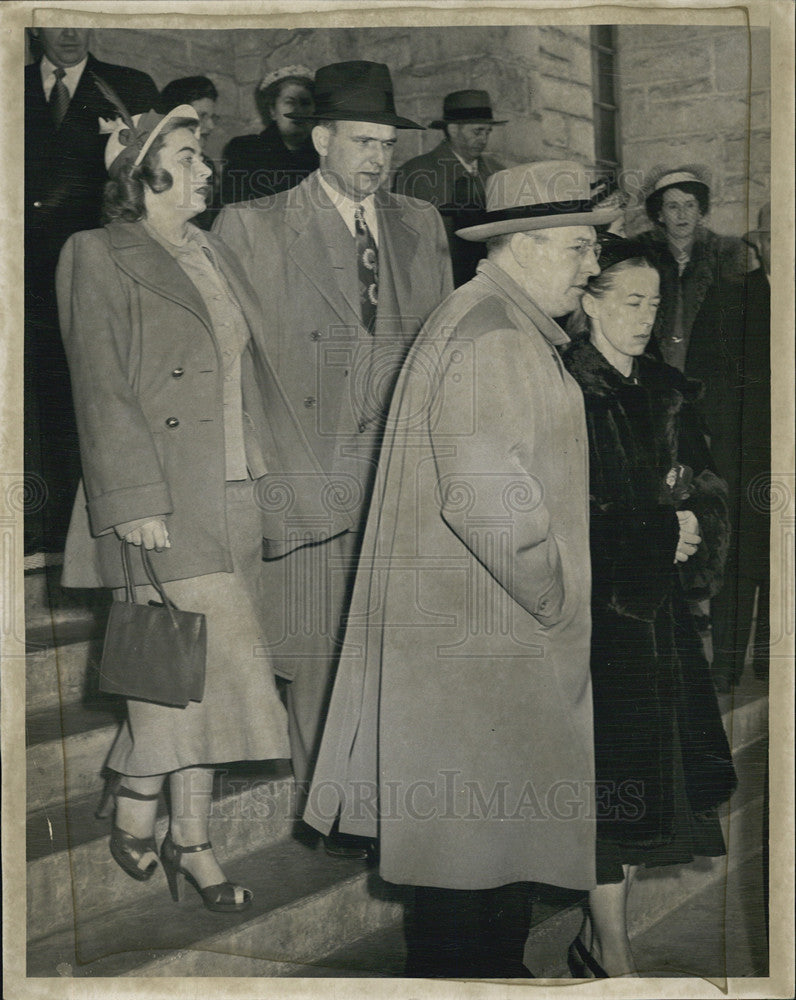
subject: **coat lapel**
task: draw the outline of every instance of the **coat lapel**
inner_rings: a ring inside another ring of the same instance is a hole
[[[111,243],[111,251],[118,266],[137,282],[158,294],[181,305],[196,315],[204,324],[213,337],[212,324],[203,300],[193,284],[179,265],[164,248],[148,235],[141,223],[113,223],[108,226]]]
[[[347,291],[346,270],[350,267],[351,237],[337,210],[321,187],[316,177],[312,177],[295,189],[296,194],[286,209],[286,223],[296,234],[295,239],[288,249],[288,256],[309,279],[344,323],[360,322],[359,302],[353,300]]]
[[[389,324],[384,332],[388,332],[398,316],[401,330],[396,332],[415,333],[417,328],[417,318],[406,314],[406,304],[412,302],[412,274],[417,255],[419,233],[406,222],[399,199],[381,189],[376,197],[379,225],[379,264],[380,272],[377,329],[381,333],[385,323]]]

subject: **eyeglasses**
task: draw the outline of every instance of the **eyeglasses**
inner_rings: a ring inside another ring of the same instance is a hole
[[[589,241],[583,240],[575,243],[569,248],[581,257],[585,257],[590,250],[596,259],[600,258],[602,247],[600,243],[596,241]]]

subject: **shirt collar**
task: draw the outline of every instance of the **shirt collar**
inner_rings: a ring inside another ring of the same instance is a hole
[[[88,55],[81,62],[69,67],[63,67],[65,72],[63,80],[69,91],[71,96],[73,96],[88,60]],[[42,82],[52,82],[53,75],[57,67],[43,54],[41,61],[40,67]]]
[[[462,158],[451,146],[451,151],[453,154],[470,174],[475,175],[478,173],[478,158],[469,163]]]
[[[317,173],[320,185],[339,212],[352,236],[356,236],[355,219],[355,213],[358,206],[362,206],[366,222],[376,242],[378,243],[378,223],[375,205],[375,194],[369,195],[359,203],[355,201],[328,183],[319,168]]]
[[[173,256],[189,254],[200,248],[210,257],[211,261],[215,264],[215,257],[205,233],[194,224],[188,223],[188,238],[184,244],[174,244],[159,233],[143,218],[141,222],[149,235]]]

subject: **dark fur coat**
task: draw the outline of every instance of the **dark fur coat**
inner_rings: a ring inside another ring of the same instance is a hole
[[[564,363],[583,390],[589,438],[593,630],[592,647],[596,773],[598,785],[598,836],[607,841],[643,846],[664,844],[672,837],[674,817],[674,740],[679,733],[687,796],[694,812],[703,812],[728,798],[737,781],[702,645],[690,615],[674,558],[679,531],[676,509],[693,510],[699,520],[703,539],[696,574],[707,590],[721,571],[727,545],[726,487],[710,468],[710,457],[691,409],[699,388],[672,368],[646,355],[637,360],[638,385],[624,378],[587,340],[574,342],[564,356]],[[666,484],[667,476],[679,463],[690,468],[694,479],[681,475],[674,488]]]

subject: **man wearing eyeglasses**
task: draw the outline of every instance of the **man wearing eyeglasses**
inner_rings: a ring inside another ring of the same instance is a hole
[[[486,213],[480,224],[459,231],[460,238],[486,242],[487,256],[470,282],[453,292],[430,316],[407,356],[390,408],[338,672],[305,819],[325,832],[339,811],[342,832],[380,838],[380,873],[385,880],[415,886],[414,926],[408,940],[408,975],[459,978],[528,977],[523,956],[530,921],[530,881],[585,891],[594,881],[593,737],[590,668],[590,581],[587,435],[581,390],[562,365],[557,349],[569,339],[553,318],[573,311],[590,276],[599,273],[595,225],[613,221],[616,210],[593,210],[586,173],[576,162],[533,163],[496,173],[486,183]]]

